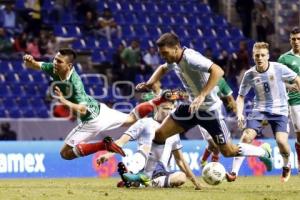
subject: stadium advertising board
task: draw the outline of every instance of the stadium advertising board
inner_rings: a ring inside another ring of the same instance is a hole
[[[122,158],[118,155],[109,159],[106,163],[99,167],[96,163],[96,159],[98,155],[105,152],[99,152],[93,155],[69,161],[61,159],[59,151],[62,145],[61,141],[31,141],[23,142],[0,142],[0,178],[52,178],[75,177],[98,177],[102,178],[118,175],[116,171],[118,162],[122,160],[124,163],[128,162],[128,157]],[[240,173],[241,176],[277,175],[281,174],[282,159],[280,155],[279,150],[274,140],[264,140],[272,145],[274,162],[273,165],[273,170],[270,172],[266,172],[265,166],[256,158],[252,157],[245,160],[241,168]],[[205,141],[199,140],[182,141],[184,146],[183,149],[184,155],[194,173],[198,176],[201,174],[201,168],[199,162],[206,143]],[[291,158],[290,158],[293,175],[296,173],[297,163],[296,154],[292,148]],[[136,144],[132,142],[125,146],[124,150],[128,156],[132,155],[136,148]],[[227,170],[231,170],[232,158],[227,158],[221,157],[221,162]],[[178,170],[174,160],[172,159],[169,167],[173,170]],[[258,140],[254,144],[259,145],[264,141]],[[294,140],[290,140],[289,142],[292,147],[294,146]],[[235,140],[236,144],[239,141]]]

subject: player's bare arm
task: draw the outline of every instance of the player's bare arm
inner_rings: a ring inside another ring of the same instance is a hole
[[[243,113],[244,107],[244,96],[238,95],[236,102],[237,106],[237,116],[239,129],[240,128],[242,129],[244,126],[244,119],[245,121]]]
[[[172,152],[176,161],[176,164],[179,166],[180,170],[186,174],[187,178],[191,180],[191,181],[194,185],[196,190],[201,190],[202,186],[200,184],[197,180],[194,174],[190,168],[188,164],[184,158],[181,150],[176,150]]]
[[[300,91],[300,77],[298,76],[297,76],[294,81],[294,83],[295,83],[297,87],[297,91]]]
[[[32,69],[39,70],[41,69],[41,66],[42,62],[39,62],[34,59],[33,56],[26,54],[23,57],[23,59],[25,66]]]
[[[232,110],[232,113],[233,111],[236,115],[237,111],[237,106],[233,96],[231,95],[225,97],[227,101],[227,107]]]
[[[77,104],[73,103],[70,101],[64,98],[63,94],[59,88],[60,87],[55,86],[54,91],[54,92],[56,96],[53,97],[57,99],[61,102],[61,103],[69,107],[72,111],[81,115],[85,115],[87,113],[87,109],[86,105],[81,104]]]
[[[218,83],[218,82],[224,74],[224,71],[218,65],[214,64],[211,67],[209,72],[210,74],[209,78],[207,83],[200,93],[194,100],[191,104],[190,107],[190,112],[193,113],[197,111],[202,104],[205,99],[205,98],[212,90]]]
[[[148,90],[152,89],[153,84],[160,80],[164,74],[168,71],[167,69],[167,65],[165,64],[161,65],[160,65],[155,71],[147,82],[139,83],[136,87],[137,90],[143,90],[148,89]]]

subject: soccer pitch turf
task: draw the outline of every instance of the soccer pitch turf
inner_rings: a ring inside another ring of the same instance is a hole
[[[82,179],[23,179],[0,180],[0,200],[19,200],[23,199],[34,200],[53,199],[57,200],[61,199],[65,200],[70,199],[90,200],[94,199],[117,200],[130,200],[135,199],[142,200],[146,199],[157,200],[167,199],[176,200],[214,199],[219,200],[232,200],[236,199],[243,200],[295,200],[300,199],[300,177],[293,175],[287,183],[281,183],[278,176],[264,176],[260,177],[240,177],[234,182],[230,183],[224,182],[218,186],[207,186],[199,191],[194,190],[193,185],[189,182],[180,188],[161,189],[153,188],[116,188],[116,183],[118,179],[111,178],[105,179],[90,178]]]

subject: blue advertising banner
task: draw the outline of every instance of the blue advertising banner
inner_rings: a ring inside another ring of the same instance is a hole
[[[23,142],[0,142],[0,178],[53,178],[76,177],[102,177],[117,176],[117,163],[122,160],[124,163],[128,162],[128,158],[136,151],[136,145],[133,141],[124,147],[127,157],[121,158],[121,156],[117,155],[111,158],[103,165],[99,167],[96,163],[96,157],[106,152],[97,152],[96,154],[89,156],[68,161],[61,158],[59,151],[63,144],[61,141],[31,141]],[[263,175],[277,175],[281,174],[282,163],[282,159],[275,141],[276,140],[258,140],[253,144],[258,145],[264,142],[267,142],[271,144],[273,151],[273,159],[274,157],[273,170],[267,173],[265,167],[256,157],[246,158],[242,166],[239,174],[242,176]],[[200,159],[204,149],[206,146],[206,142],[202,140],[188,140],[182,142],[184,146],[182,150],[186,159],[194,173],[198,176],[201,174]],[[294,140],[290,140],[289,142],[292,148],[290,159],[293,174],[295,174],[297,170],[297,157],[293,147],[294,147]],[[231,170],[232,158],[227,158],[221,157],[220,162],[225,166],[226,170]],[[171,160],[171,170],[178,170],[174,160]],[[237,139],[234,143],[238,143]]]

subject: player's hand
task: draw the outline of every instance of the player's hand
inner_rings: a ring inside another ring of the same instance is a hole
[[[139,83],[136,87],[136,90],[139,91],[146,91],[144,90],[149,91],[151,90],[151,85],[150,85],[145,82],[141,82],[143,83]]]
[[[295,84],[289,84],[287,87],[288,91],[291,92],[299,92],[299,89],[297,85]]]
[[[52,96],[60,101],[62,101],[64,98],[63,94],[57,85],[56,87],[55,85],[54,90],[54,96]]]
[[[31,63],[35,62],[35,61],[32,55],[26,54],[23,56],[23,61],[26,63]]]
[[[244,115],[238,115],[237,118],[238,122],[238,126],[240,129],[244,129],[245,125],[245,120]]]
[[[189,112],[191,113],[195,113],[199,108],[202,104],[205,99],[205,96],[204,96],[200,94],[200,95],[196,97],[190,105],[189,108]]]
[[[200,183],[197,182],[195,186],[195,190],[202,190],[202,185],[201,187]]]
[[[108,159],[105,155],[101,155],[103,156],[98,157],[96,161],[98,166],[99,166],[106,162]]]

